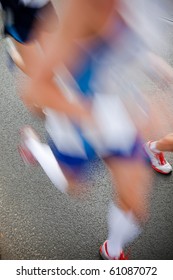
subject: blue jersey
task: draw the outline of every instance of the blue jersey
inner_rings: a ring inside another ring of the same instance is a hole
[[[77,47],[78,59],[75,63],[73,67],[68,68],[77,86],[77,90],[85,97],[92,97],[93,94],[98,91],[103,92],[104,89],[109,90],[105,86],[106,83],[109,87],[113,81],[116,87],[119,79],[119,78],[125,75],[127,69],[130,64],[140,56],[143,51],[146,51],[146,46],[142,39],[133,31],[129,27],[121,18],[117,24],[117,21],[110,31],[109,38],[106,38],[99,36],[91,41],[86,47],[80,43],[76,43]]]
[[[131,70],[130,65],[145,49],[145,45],[142,41],[126,24],[122,19],[113,25],[108,37],[104,37],[98,36],[85,44],[78,42],[76,44],[78,58],[72,66],[66,65],[70,75],[70,80],[67,74],[61,77],[63,86],[67,88],[74,98],[78,98],[82,97],[91,103],[92,113],[96,126],[83,124],[83,126],[79,127],[62,114],[47,109],[46,118],[46,128],[51,138],[50,143],[51,148],[58,160],[71,165],[78,163],[84,162],[98,155],[103,158],[115,155],[116,156],[130,157],[134,155],[138,155],[142,149],[137,130],[125,107],[122,96],[137,93],[133,84],[128,75]]]

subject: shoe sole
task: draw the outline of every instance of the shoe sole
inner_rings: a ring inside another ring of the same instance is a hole
[[[102,246],[101,244],[99,251],[99,253],[102,259],[104,260],[108,260],[105,256],[102,251]]]
[[[18,147],[18,151],[23,161],[26,165],[31,165],[35,166],[39,164],[38,163],[37,161],[32,154],[25,145],[24,142],[23,140],[22,142],[22,138],[24,138],[25,134],[25,129],[30,129],[37,140],[40,141],[40,139],[36,132],[35,131],[31,126],[27,125],[25,126],[24,127],[20,129],[19,133],[21,140],[21,142]]]
[[[166,175],[171,173],[172,171],[171,169],[169,172],[165,172],[156,168],[153,164],[152,167],[152,168],[159,173]]]

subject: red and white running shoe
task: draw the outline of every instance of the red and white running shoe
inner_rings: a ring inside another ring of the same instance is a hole
[[[154,170],[160,173],[165,174],[170,174],[168,173],[172,172],[172,167],[167,161],[164,156],[163,152],[161,152],[157,153],[152,151],[150,146],[151,146],[152,141],[148,141],[144,146],[145,150],[149,157],[151,161],[152,167]]]
[[[28,148],[26,144],[27,139],[32,138],[33,138],[40,142],[40,140],[36,132],[29,126],[24,126],[20,131],[20,143],[18,147],[18,150],[21,157],[26,164],[31,165],[35,165],[37,164],[37,160],[35,159],[33,155]]]
[[[108,252],[107,245],[107,241],[108,243],[107,239],[103,244],[103,245],[100,246],[100,248],[99,252],[101,256],[104,260],[125,260],[129,259],[125,256],[123,251],[121,251],[120,255],[117,259],[117,257],[111,257]]]

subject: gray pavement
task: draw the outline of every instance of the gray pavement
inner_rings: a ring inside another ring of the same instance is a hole
[[[105,239],[107,235],[107,227],[106,223],[107,207],[111,197],[111,181],[101,161],[97,161],[92,165],[88,173],[89,179],[93,174],[97,174],[91,181],[92,189],[82,198],[70,197],[59,192],[50,182],[40,167],[28,167],[24,165],[18,153],[17,148],[19,137],[18,132],[21,127],[26,124],[30,124],[39,132],[43,139],[45,139],[45,134],[42,122],[36,119],[29,114],[18,97],[16,92],[15,81],[15,76],[20,74],[16,72],[12,75],[7,68],[6,64],[7,60],[3,41],[0,41],[0,151],[1,155],[0,172],[0,249],[1,259],[6,260],[21,260],[25,259],[30,260],[51,260],[55,259],[59,260],[86,259],[90,260],[100,259],[98,252],[99,246]],[[173,175],[165,176],[159,174],[155,174],[153,188],[150,218],[141,235],[130,247],[131,254],[130,259],[173,259]],[[173,65],[173,52],[167,50],[160,50],[167,60]],[[167,28],[170,45],[173,41],[172,26],[168,24]],[[168,159],[173,165],[173,154],[167,154]],[[151,89],[149,83],[147,88]]]

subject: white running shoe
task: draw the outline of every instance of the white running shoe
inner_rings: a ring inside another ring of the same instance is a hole
[[[168,173],[172,172],[172,167],[167,161],[164,156],[163,152],[161,152],[157,153],[152,151],[150,146],[151,146],[152,141],[148,141],[144,146],[145,150],[149,157],[151,161],[152,167],[154,170],[160,173],[165,174],[170,174]]]
[[[25,126],[25,127],[21,129],[20,133],[21,137],[21,143],[19,147],[19,152],[21,156],[25,163],[30,164],[36,164],[36,163],[40,165],[46,174],[57,189],[66,194],[68,186],[68,182],[59,165],[49,145],[40,142],[39,136],[37,134],[30,126]]]
[[[26,164],[32,165],[36,165],[37,163],[37,161],[31,152],[28,148],[26,144],[27,139],[32,138],[40,142],[40,140],[36,132],[29,126],[24,126],[20,131],[20,145],[18,146],[18,150],[21,157]]]

